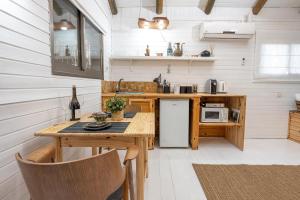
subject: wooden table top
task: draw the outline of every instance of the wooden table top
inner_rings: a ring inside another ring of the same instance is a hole
[[[36,136],[45,136],[60,137],[64,136],[85,137],[109,137],[113,136],[124,137],[150,137],[155,135],[155,120],[154,113],[144,113],[140,112],[135,115],[134,118],[125,118],[119,121],[112,121],[115,122],[130,122],[124,133],[92,133],[94,132],[88,133],[60,133],[58,132],[62,130],[78,122],[79,121],[67,121],[63,123],[54,125],[50,127],[43,129],[39,131],[34,134]],[[93,122],[94,120],[93,118],[89,118],[90,114],[87,114],[81,118],[80,122]],[[111,122],[111,119],[106,120]]]

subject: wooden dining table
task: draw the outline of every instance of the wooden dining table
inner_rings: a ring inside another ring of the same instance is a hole
[[[147,139],[150,137],[154,137],[155,133],[155,120],[154,113],[143,113],[139,112],[132,118],[125,118],[115,122],[129,122],[129,124],[123,133],[118,133],[114,132],[110,133],[84,132],[76,132],[72,133],[68,132],[61,132],[66,128],[78,122],[79,121],[67,121],[63,123],[54,125],[50,127],[46,128],[35,133],[35,136],[41,136],[52,137],[55,139],[56,147],[56,162],[62,162],[63,158],[62,147],[92,147],[92,154],[96,156],[98,147],[123,148],[127,148],[136,145],[139,149],[139,153],[137,157],[136,166],[136,180],[137,200],[144,200],[144,184],[145,178],[148,173],[148,144]],[[80,122],[91,122],[95,120],[90,117],[90,113],[81,118]],[[106,120],[110,121],[111,119]]]

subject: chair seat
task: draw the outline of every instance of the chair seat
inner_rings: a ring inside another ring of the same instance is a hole
[[[123,186],[120,187],[107,198],[107,200],[122,200],[123,196]]]

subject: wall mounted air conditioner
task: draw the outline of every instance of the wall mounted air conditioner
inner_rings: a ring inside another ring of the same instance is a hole
[[[250,39],[255,33],[255,24],[253,23],[239,22],[206,22],[201,24],[200,29],[200,38],[201,40],[208,39]]]

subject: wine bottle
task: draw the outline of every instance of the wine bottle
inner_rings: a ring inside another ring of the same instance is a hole
[[[79,117],[78,113],[80,113],[75,111],[80,109],[80,104],[77,98],[76,91],[76,86],[74,85],[72,89],[72,100],[70,102],[69,107],[71,110],[71,115],[72,115],[70,120],[73,121],[79,120],[80,119],[80,115]],[[77,112],[77,116],[76,115]]]

